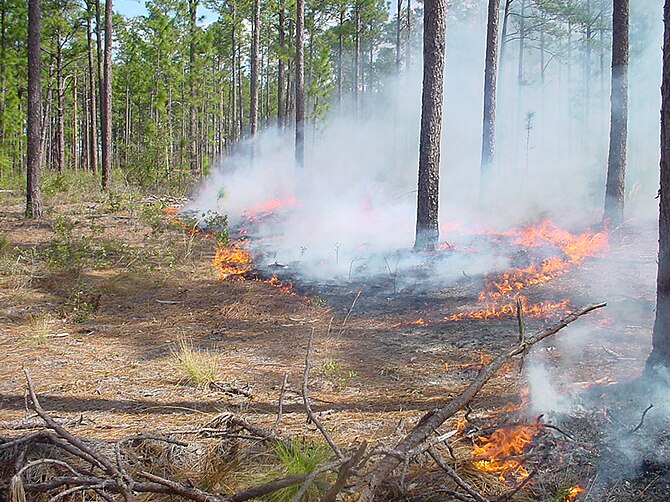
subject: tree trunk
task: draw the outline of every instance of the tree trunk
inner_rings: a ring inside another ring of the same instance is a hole
[[[98,110],[97,103],[98,95],[96,91],[93,63],[93,32],[90,13],[86,21],[86,42],[88,46],[88,85],[90,90],[89,114],[89,127],[88,132],[90,169],[94,172],[98,172]]]
[[[78,105],[77,92],[78,88],[77,81],[77,73],[72,73],[72,97],[73,101],[72,106],[72,168],[76,170],[79,166],[79,161],[78,148],[79,144],[78,139],[79,134],[78,127]]]
[[[627,135],[628,101],[628,67],[629,45],[629,0],[614,0],[613,7],[612,58],[611,121],[604,218],[614,228],[623,222]]]
[[[41,106],[40,52],[41,0],[29,0],[28,7],[28,96],[27,123],[27,178],[26,209],[25,213],[28,218],[40,217],[42,212],[41,194],[39,184],[39,175],[41,159],[41,131],[42,127]]]
[[[511,5],[514,0],[505,0],[505,3],[503,15],[502,30],[500,42],[500,48],[499,65],[502,71],[504,60],[505,51],[507,40],[508,25]]]
[[[361,18],[360,13],[360,0],[356,0],[354,10],[354,40],[355,44],[354,51],[354,79],[353,86],[354,108],[355,117],[358,119],[359,108],[360,70],[361,49],[360,38],[360,22]]]
[[[426,0],[424,4],[423,67],[422,110],[420,140],[416,231],[415,250],[428,251],[435,249],[439,236],[438,217],[439,187],[440,146],[442,119],[443,87],[445,47],[446,11],[446,0]]]
[[[285,13],[283,0],[279,4],[278,23],[279,53],[278,63],[277,86],[277,114],[278,126],[283,130],[286,126],[286,121],[285,108],[286,104],[285,83],[285,69],[284,56],[286,43],[285,36]]]
[[[665,27],[664,31],[663,54],[661,125],[660,166],[660,187],[659,242],[656,314],[652,340],[652,350],[647,362],[647,371],[652,370],[657,365],[670,369],[670,0],[666,0],[664,8]]]
[[[57,113],[56,132],[57,168],[58,172],[62,174],[65,163],[65,150],[64,127],[64,96],[63,75],[62,44],[61,35],[59,31],[56,34],[56,92],[57,96],[56,103]]]
[[[189,22],[189,72],[188,76],[189,86],[189,161],[191,174],[195,175],[199,175],[199,167],[197,151],[196,124],[195,69],[196,37],[196,19],[198,0],[188,0]]]
[[[231,54],[232,58],[231,63],[231,77],[232,81],[231,96],[231,141],[233,145],[237,142],[238,136],[237,95],[239,84],[237,78],[237,52],[236,29],[236,24],[237,6],[235,0],[232,3],[232,15],[231,38]]]
[[[343,71],[343,31],[345,10],[341,7],[339,14],[338,37],[337,67],[337,91],[338,103],[341,107],[342,97]]]
[[[295,160],[298,168],[304,168],[304,152],[305,148],[304,141],[305,98],[304,83],[304,0],[297,0],[296,5],[295,57],[295,70],[296,74],[295,87],[295,115],[296,119],[295,130]]]
[[[498,54],[499,16],[499,6],[500,0],[489,0],[488,7],[487,40],[486,45],[485,66],[483,108],[483,127],[480,172],[480,199],[485,200],[488,196],[489,186],[495,151],[495,121]]]
[[[112,17],[113,13],[112,6],[112,0],[106,0],[105,5],[105,19],[104,56],[103,79],[104,84],[102,94],[103,100],[102,133],[102,186],[103,190],[109,190],[111,181],[112,157],[112,76]]]
[[[260,30],[260,0],[253,0],[253,6],[252,29],[252,42],[250,64],[251,68],[250,97],[250,134],[252,138],[256,135],[258,124],[259,80],[259,70],[258,72],[259,60]],[[253,143],[252,145],[252,153],[253,151]]]
[[[397,4],[396,9],[397,13],[396,20],[396,30],[395,53],[395,65],[396,73],[399,74],[400,72],[401,58],[401,26],[402,8],[403,0],[397,0]]]

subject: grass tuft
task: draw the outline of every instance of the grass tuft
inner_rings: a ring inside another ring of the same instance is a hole
[[[218,379],[218,363],[215,355],[208,351],[194,347],[192,341],[183,338],[180,339],[178,347],[172,350],[172,357],[176,368],[181,376],[181,380],[194,384],[199,387],[205,387],[214,382]]]
[[[292,440],[289,444],[279,443],[275,444],[275,453],[280,462],[281,475],[299,474],[310,472],[332,458],[332,452],[327,445],[319,443],[309,443],[302,440]],[[306,491],[302,501],[307,502],[314,500],[318,500],[329,486],[329,473],[324,473],[316,478]],[[274,492],[269,498],[276,502],[287,502],[301,489],[301,483]]]

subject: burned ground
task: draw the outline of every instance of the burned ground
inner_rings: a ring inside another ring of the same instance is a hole
[[[362,439],[392,443],[425,412],[449,400],[473,379],[480,367],[516,341],[518,328],[514,315],[500,319],[445,321],[445,317],[475,307],[484,278],[465,276],[438,289],[423,289],[391,274],[362,282],[317,283],[289,275],[281,278],[295,282],[290,293],[263,280],[265,269],[252,280],[219,279],[211,264],[216,243],[211,238],[187,233],[161,213],[151,213],[154,202],[143,201],[110,210],[108,201],[63,202],[42,222],[26,222],[18,198],[2,193],[4,209],[0,217],[3,268],[0,280],[0,341],[3,356],[0,371],[0,436],[14,436],[32,415],[26,411],[24,367],[29,369],[44,408],[67,423],[73,433],[88,438],[113,439],[141,432],[175,433],[206,422],[225,410],[240,413],[252,422],[269,427],[274,423],[284,372],[289,374],[281,426],[302,436],[317,437],[312,427],[306,427],[300,390],[307,340],[313,329],[315,349],[310,385],[313,408],[340,445],[347,446]],[[528,288],[527,293],[534,301],[569,298],[572,306],[607,300],[607,310],[591,314],[539,346],[523,365],[542,360],[553,389],[572,397],[568,412],[535,409],[522,401],[528,374],[510,366],[473,401],[467,431],[456,442],[459,468],[477,476],[489,493],[505,491],[497,476],[480,473],[471,464],[472,437],[507,423],[534,422],[539,414],[571,437],[547,428],[534,440],[526,468],[539,470],[519,499],[563,500],[562,490],[580,483],[594,500],[665,500],[670,483],[667,447],[661,441],[656,457],[645,447],[634,448],[628,443],[663,440],[666,424],[650,410],[647,424],[631,435],[651,397],[638,390],[613,398],[608,390],[639,375],[649,350],[653,318],[656,239],[654,225],[630,225],[612,234],[609,251],[544,284]],[[446,498],[438,489],[442,472],[424,459],[411,466],[403,487],[384,492],[383,497],[413,500]],[[173,362],[181,339],[215,358],[218,372],[215,384],[197,386],[186,381]],[[525,328],[532,333],[552,320],[528,317]],[[632,451],[641,452],[622,464],[612,467],[612,460]],[[598,391],[581,392],[599,382]]]

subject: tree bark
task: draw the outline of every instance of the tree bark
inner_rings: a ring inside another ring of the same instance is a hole
[[[305,98],[304,85],[304,0],[297,0],[296,5],[295,58],[295,70],[296,74],[295,87],[295,115],[296,119],[295,130],[295,160],[298,168],[304,168],[304,152],[305,148],[304,141]]]
[[[252,138],[256,136],[258,124],[259,80],[259,70],[258,72],[259,60],[260,30],[260,0],[253,0],[252,33],[252,42],[250,63],[251,69],[250,96],[250,133]]]
[[[65,150],[64,127],[64,98],[63,73],[62,48],[62,43],[60,31],[57,31],[56,36],[56,84],[57,88],[56,92],[57,96],[56,102],[57,112],[56,133],[57,163],[57,171],[62,174],[65,163]]]
[[[28,7],[28,97],[27,120],[27,176],[26,209],[25,213],[28,218],[40,217],[42,212],[41,194],[39,184],[39,175],[41,159],[41,133],[42,125],[41,108],[40,47],[41,0],[29,0]]]
[[[396,29],[395,52],[395,64],[396,74],[400,74],[401,58],[401,24],[402,10],[403,0],[397,0],[396,13]]]
[[[423,67],[422,106],[419,161],[417,211],[416,239],[414,246],[414,250],[429,251],[435,249],[439,236],[438,217],[439,187],[440,146],[442,119],[444,61],[445,53],[446,0],[426,0],[424,4]]]
[[[112,6],[113,0],[106,0],[105,5],[104,24],[105,22],[104,53],[103,78],[104,87],[102,93],[103,101],[102,134],[102,186],[103,190],[109,190],[111,181],[112,147],[112,70],[112,17],[113,13]]]
[[[483,107],[483,126],[480,171],[480,199],[485,200],[488,196],[492,166],[494,161],[495,147],[495,127],[496,93],[498,57],[499,13],[499,0],[489,0],[488,7],[487,39],[486,46]]]
[[[199,175],[199,165],[197,151],[196,116],[195,78],[196,30],[196,21],[198,0],[188,0],[189,22],[189,71],[188,75],[189,85],[189,158],[190,170],[193,175]]]
[[[660,185],[659,196],[660,202],[659,225],[659,244],[657,286],[656,315],[652,339],[652,350],[647,362],[647,370],[651,370],[658,365],[670,369],[670,0],[666,0],[664,8],[664,21],[665,19],[663,50],[663,67],[661,93],[662,97],[661,118],[660,175]]]
[[[624,197],[627,137],[628,99],[629,18],[629,0],[613,0],[612,60],[611,113],[610,138],[604,216],[604,222],[609,222],[610,226],[615,227],[623,223],[624,209]]]
[[[280,0],[278,16],[278,39],[280,52],[278,60],[277,87],[277,116],[278,126],[283,130],[286,126],[286,120],[285,109],[286,105],[285,82],[285,69],[284,56],[286,44],[285,35],[285,10],[283,0]]]

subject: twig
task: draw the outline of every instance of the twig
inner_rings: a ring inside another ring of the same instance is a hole
[[[72,435],[49,416],[41,406],[36,396],[30,375],[28,370],[25,367],[23,370],[27,381],[28,391],[34,411],[44,420],[48,427],[52,429],[65,440],[88,457],[94,460],[93,464],[97,464],[103,467],[103,470],[116,479],[121,494],[127,502],[134,502],[135,498],[132,491],[132,486],[133,480],[123,473],[105,457],[99,454],[87,446],[80,440]]]
[[[648,412],[654,407],[653,403],[646,408],[642,414],[639,424],[628,433],[632,434],[636,432],[643,426],[645,417]]]
[[[232,495],[225,498],[223,502],[242,502],[254,498],[258,498],[274,492],[283,488],[305,482],[309,476],[315,473],[318,475],[338,467],[343,462],[339,461],[335,461],[315,469],[311,473],[294,474],[283,477]],[[349,458],[344,459],[345,463]]]
[[[588,305],[574,312],[553,325],[537,332],[523,343],[516,345],[507,352],[502,354],[481,369],[475,379],[456,397],[443,407],[432,410],[423,416],[413,430],[394,448],[401,458],[405,458],[406,453],[425,441],[445,420],[452,416],[470,402],[487,382],[492,378],[503,365],[516,357],[527,353],[532,346],[542,340],[556,333],[566,326],[592,310],[604,307],[605,303]],[[377,462],[368,475],[366,483],[361,492],[359,502],[371,502],[377,489],[401,461],[394,455],[386,455]]]
[[[305,359],[305,366],[303,376],[302,389],[303,401],[306,412],[309,418],[319,430],[339,460],[343,460],[344,456],[339,448],[335,443],[330,435],[313,412],[309,403],[308,390],[308,380],[311,367],[312,348],[314,335],[314,329],[312,329],[309,336]]]
[[[181,484],[161,477],[141,470],[138,475],[152,482],[168,487],[172,493],[188,498],[197,502],[222,502],[221,498],[193,487],[187,486]]]
[[[473,499],[478,502],[490,502],[475,490],[457,474],[457,473],[435,449],[434,447],[429,447],[428,452],[429,454],[437,464],[441,468],[451,477],[453,481],[469,495]]]
[[[537,469],[532,470],[526,478],[525,478],[515,487],[509,491],[493,500],[493,502],[505,502],[509,500],[517,493],[526,486],[537,473]]]
[[[352,312],[356,303],[356,302],[362,293],[363,289],[362,287],[358,292],[352,303],[352,304],[345,317],[341,326],[339,334],[341,336],[344,332],[344,328],[348,319]]]
[[[340,493],[345,486],[348,479],[351,475],[353,470],[360,464],[367,447],[367,442],[363,441],[349,460],[341,465],[339,470],[337,479],[325,495],[321,498],[319,502],[335,502],[338,494]]]
[[[65,490],[50,498],[48,502],[54,502],[79,491],[83,491],[91,489],[92,490],[100,489],[103,486],[99,485],[91,485],[89,486],[76,486]]]
[[[276,419],[271,429],[271,433],[275,433],[278,427],[282,417],[283,411],[283,404],[286,388],[288,384],[288,371],[285,371],[279,397],[278,404],[278,410]]]

